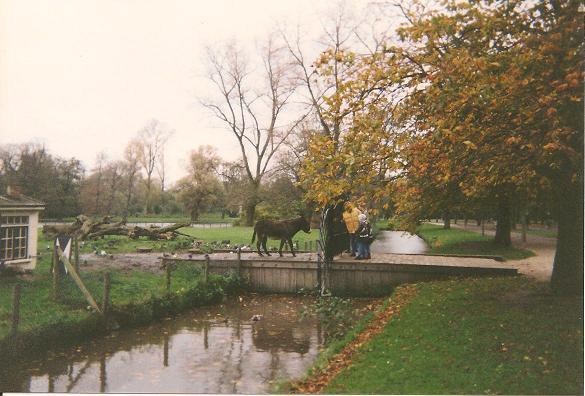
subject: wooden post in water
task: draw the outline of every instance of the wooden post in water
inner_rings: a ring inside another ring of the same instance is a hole
[[[172,273],[171,263],[169,260],[165,260],[163,259],[164,264],[165,262],[166,280],[165,284],[166,286],[166,292],[169,293],[170,293],[171,289],[171,271]]]
[[[59,261],[59,257],[56,244],[55,246],[54,244],[53,251],[53,275],[52,279],[53,281],[53,289],[52,291],[54,300],[58,300],[60,295],[59,290],[59,278],[60,274]]]
[[[163,365],[164,367],[168,367],[169,365],[169,336],[167,332],[166,331],[164,335],[163,354]]]
[[[109,272],[104,273],[104,289],[103,294],[102,309],[102,313],[105,319],[107,320],[108,312],[109,314],[110,296],[111,280],[111,276]]]
[[[210,259],[209,254],[205,254],[205,260],[204,264],[203,273],[204,284],[207,285],[208,281],[208,275],[209,265]]]
[[[19,323],[20,317],[20,306],[21,288],[21,284],[15,284],[13,292],[12,315],[12,320],[11,327],[10,336],[13,342],[15,343],[18,330]]]
[[[99,377],[100,383],[100,393],[102,393],[106,392],[107,377],[106,364],[106,358],[105,353],[103,353],[100,359],[100,373]]]

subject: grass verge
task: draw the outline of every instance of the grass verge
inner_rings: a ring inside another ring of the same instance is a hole
[[[319,354],[317,358],[308,371],[304,378],[293,382],[289,381],[285,381],[277,384],[271,389],[272,393],[287,394],[296,390],[299,384],[305,381],[311,377],[317,375],[325,370],[330,360],[346,346],[355,340],[359,334],[365,330],[368,324],[373,318],[376,313],[385,310],[389,302],[385,301],[374,311],[366,313],[341,339],[335,340],[328,344],[326,348]]]
[[[516,260],[534,256],[534,252],[529,250],[512,247],[506,247],[495,244],[492,237],[484,236],[478,233],[454,228],[450,229],[443,229],[442,226],[430,224],[423,224],[417,228],[417,234],[426,241],[431,248],[429,254],[436,254],[471,255],[481,255],[500,256],[510,260]]]
[[[417,284],[418,293],[399,315],[390,320],[383,332],[361,347],[352,359],[352,364],[336,376],[324,390],[325,393],[378,394],[583,394],[583,297],[562,297],[551,294],[545,286],[520,277],[455,280]]]

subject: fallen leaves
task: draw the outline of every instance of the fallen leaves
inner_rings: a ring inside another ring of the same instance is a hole
[[[374,318],[370,321],[366,329],[357,335],[355,339],[344,347],[341,351],[330,359],[328,364],[324,369],[314,373],[313,375],[302,382],[293,385],[291,391],[294,394],[312,394],[319,393],[329,384],[332,379],[344,369],[351,365],[354,354],[377,335],[383,331],[390,319],[399,313],[401,308],[405,306],[416,294],[417,290],[415,285],[406,285],[396,290],[388,305],[383,311],[377,313]]]

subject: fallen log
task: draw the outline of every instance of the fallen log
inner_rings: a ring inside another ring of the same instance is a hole
[[[95,220],[83,215],[78,215],[74,223],[67,225],[59,225],[55,226],[47,225],[43,227],[44,233],[50,237],[54,237],[58,235],[68,235],[75,237],[79,240],[89,240],[108,235],[113,235],[126,236],[133,239],[137,239],[140,237],[147,237],[152,240],[168,240],[176,238],[178,235],[189,236],[176,230],[185,227],[189,227],[190,223],[177,223],[166,227],[160,228],[152,226],[147,228],[138,226],[128,226],[125,220],[115,223],[110,222],[111,218],[107,216],[100,220]]]

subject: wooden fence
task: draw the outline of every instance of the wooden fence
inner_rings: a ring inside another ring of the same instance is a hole
[[[334,294],[360,296],[368,296],[386,294],[399,284],[406,283],[439,279],[455,276],[486,276],[513,275],[517,274],[517,270],[508,266],[494,267],[460,266],[413,264],[392,264],[377,262],[332,262],[329,272],[329,288]],[[284,258],[267,259],[263,258],[249,258],[243,259],[240,255],[235,259],[212,259],[206,254],[204,258],[180,259],[164,259],[163,262],[186,262],[202,266],[205,274],[209,273],[224,275],[232,273],[237,274],[248,283],[249,287],[255,291],[278,293],[294,293],[301,289],[314,289],[319,283],[319,263],[315,261],[308,261],[288,260]]]

